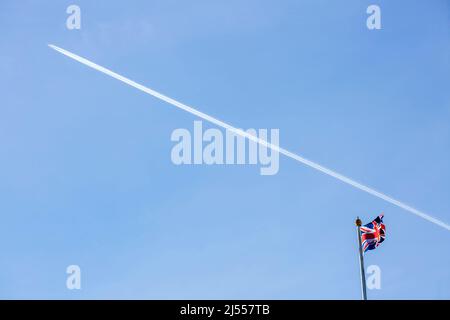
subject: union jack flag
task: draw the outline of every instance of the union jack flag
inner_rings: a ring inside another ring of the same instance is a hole
[[[385,227],[383,220],[384,215],[382,214],[372,221],[372,222],[360,227],[361,233],[362,248],[364,252],[375,249],[385,240],[385,236],[386,232]]]

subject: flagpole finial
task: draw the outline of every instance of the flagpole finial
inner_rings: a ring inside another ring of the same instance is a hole
[[[355,222],[356,226],[360,227],[362,224],[362,222],[359,218],[358,216]]]

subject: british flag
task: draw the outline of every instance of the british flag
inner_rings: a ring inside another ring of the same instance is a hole
[[[362,248],[364,252],[375,249],[385,240],[385,236],[386,232],[385,227],[383,220],[384,215],[382,214],[372,221],[372,222],[360,227],[361,233]]]

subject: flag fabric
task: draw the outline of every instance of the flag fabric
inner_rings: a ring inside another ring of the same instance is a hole
[[[361,236],[362,248],[364,252],[375,249],[385,240],[385,236],[386,232],[384,223],[383,222],[383,214],[382,214],[372,221],[372,222],[360,227],[361,232]]]

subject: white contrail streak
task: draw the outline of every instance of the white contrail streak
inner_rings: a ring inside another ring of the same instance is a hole
[[[414,208],[391,197],[366,186],[338,173],[280,147],[250,134],[244,131],[186,105],[131,80],[75,54],[51,44],[47,45],[57,51],[77,61],[127,84],[135,88],[166,102],[172,105],[197,116],[216,125],[228,130],[271,149],[315,169],[335,178],[354,187],[397,206],[411,213],[450,231],[450,226],[447,224],[429,215]]]

